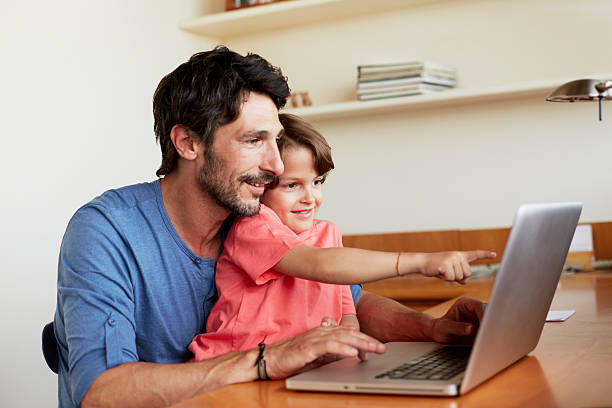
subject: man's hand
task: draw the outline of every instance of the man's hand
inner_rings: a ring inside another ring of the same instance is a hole
[[[473,342],[483,315],[484,305],[478,300],[467,298],[460,298],[453,304],[445,315],[439,318],[434,318],[427,314],[410,309],[393,300],[363,290],[357,305],[357,312],[362,331],[384,342],[401,341],[434,341],[442,343],[463,342],[468,343]]]
[[[336,325],[329,324],[312,329],[295,337],[279,342],[271,344],[266,347],[265,356],[267,364],[267,373],[270,378],[277,379],[284,378],[295,373],[305,371],[337,359],[357,356],[361,353],[372,352],[380,354],[384,353],[386,349],[382,343],[350,326]]]
[[[341,325],[353,328],[355,330],[360,331],[360,327],[359,322],[357,316],[352,314],[343,315],[340,321],[340,323],[336,322],[333,318],[329,317],[324,317],[321,322],[321,326],[325,327]],[[367,361],[367,353],[361,350],[360,349],[358,356],[361,361]],[[342,358],[341,356],[329,355],[328,358],[326,357],[327,362],[338,360]]]
[[[455,281],[464,284],[466,279],[471,275],[471,271],[469,263],[481,259],[491,259],[497,256],[495,252],[483,250],[477,250],[473,251],[460,251],[433,253],[427,253],[423,254],[423,261],[420,269],[420,273],[425,276],[438,277],[447,281]]]
[[[434,341],[441,343],[472,344],[474,340],[484,313],[484,304],[477,300],[469,298],[460,298],[455,302],[444,316],[434,319],[431,324],[431,336]]]

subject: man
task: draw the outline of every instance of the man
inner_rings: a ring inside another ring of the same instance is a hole
[[[207,316],[215,299],[214,265],[233,215],[250,216],[257,214],[265,185],[284,171],[276,143],[284,132],[277,115],[290,93],[282,72],[257,55],[241,56],[221,46],[212,51],[196,54],[161,81],[154,95],[155,132],[162,149],[162,164],[157,173],[163,179],[106,192],[78,210],[69,223],[62,243],[58,271],[58,294],[55,329],[59,352],[59,406],[164,406],[231,383],[250,381],[262,375],[255,363],[259,358],[259,350],[231,353],[198,363],[185,363],[190,357],[187,347],[193,336],[204,331]],[[363,333],[325,321],[319,327],[285,341],[267,345],[263,353],[268,377],[281,378],[320,363],[330,356],[352,356],[369,352],[384,352],[383,340],[432,340],[450,342],[474,334],[483,309],[478,301],[460,300],[443,319],[435,319],[373,294],[362,293],[358,286],[352,288]]]

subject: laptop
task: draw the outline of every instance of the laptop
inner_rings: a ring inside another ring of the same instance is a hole
[[[518,209],[504,253],[480,327],[472,347],[445,345],[432,342],[396,342],[387,344],[387,350],[383,355],[370,354],[367,361],[362,362],[355,358],[343,359],[286,379],[286,388],[294,390],[394,394],[441,396],[452,396],[466,393],[522,358],[535,348],[539,340],[582,209],[581,203],[525,204]]]

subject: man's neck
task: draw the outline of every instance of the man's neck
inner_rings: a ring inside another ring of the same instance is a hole
[[[195,179],[181,177],[174,172],[165,176],[161,181],[161,187],[164,206],[175,229],[186,244],[195,254],[202,258],[216,259],[220,248],[221,240],[221,233],[220,229],[224,221],[231,212],[222,207],[212,198],[202,190]]]

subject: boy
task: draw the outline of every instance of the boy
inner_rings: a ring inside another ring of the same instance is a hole
[[[447,280],[463,282],[471,274],[465,253],[403,254],[343,248],[340,231],[332,222],[315,219],[322,202],[322,186],[328,174],[334,167],[329,146],[322,135],[308,123],[293,115],[280,114],[279,118],[286,134],[279,140],[279,149],[284,165],[284,171],[264,193],[260,212],[257,216],[239,218],[234,223],[225,242],[224,251],[217,264],[216,282],[219,298],[212,310],[207,323],[207,333],[196,336],[189,347],[198,361],[228,352],[250,349],[258,344],[280,341],[315,327],[326,317],[360,330],[348,284],[361,283],[411,273],[421,273],[426,276],[440,276]],[[485,257],[493,258],[495,254],[488,252]]]

